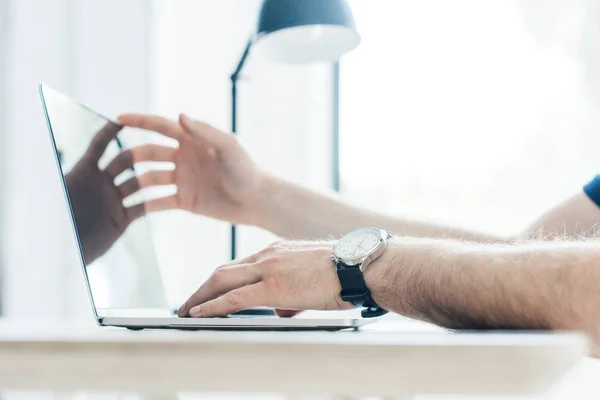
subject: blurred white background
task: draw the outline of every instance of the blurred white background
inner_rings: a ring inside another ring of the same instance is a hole
[[[596,151],[599,147],[600,56],[599,1],[548,1],[526,0],[490,1],[355,1],[351,3],[364,41],[342,64],[341,89],[342,180],[346,194],[362,204],[392,213],[502,234],[515,234],[543,212],[577,191],[599,171],[600,161]]]
[[[342,61],[340,82],[341,188],[349,201],[394,214],[498,233],[512,233],[522,228],[544,210],[574,192],[598,172],[600,77],[600,3],[596,0],[424,0],[355,0],[351,1],[363,43]],[[259,0],[102,0],[0,0],[0,218],[2,282],[2,314],[4,318],[92,321],[73,240],[36,87],[40,81],[79,99],[111,117],[128,110],[154,112],[173,117],[182,111],[229,130],[229,77],[253,28]],[[300,183],[323,190],[332,186],[333,78],[331,65],[292,67],[278,65],[250,56],[241,85],[239,132],[242,140],[264,168]],[[150,217],[167,297],[173,305],[183,300],[212,270],[229,258],[229,225],[176,211]],[[594,382],[600,367],[590,360],[543,398],[598,398],[600,388]],[[240,233],[240,255],[256,250],[273,240],[270,234],[244,226]]]

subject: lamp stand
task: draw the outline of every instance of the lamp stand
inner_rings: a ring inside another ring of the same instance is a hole
[[[235,70],[230,77],[231,81],[231,130],[232,134],[237,135],[237,83],[240,77],[240,75],[248,56],[252,45],[252,39],[250,39],[245,48]],[[233,224],[231,225],[230,242],[230,256],[231,260],[235,260],[237,257],[237,227]]]

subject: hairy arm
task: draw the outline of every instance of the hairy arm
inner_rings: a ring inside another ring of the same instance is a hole
[[[398,218],[350,205],[339,196],[333,193],[325,194],[319,193],[273,177],[265,177],[262,191],[265,195],[251,208],[252,212],[248,223],[270,231],[281,237],[300,239],[311,239],[327,237],[338,238],[354,229],[371,226],[387,230],[397,236],[458,238],[476,241],[499,241],[505,239],[492,235],[413,220]]]
[[[157,211],[178,208],[237,224],[254,225],[268,230],[281,237],[300,239],[313,239],[327,237],[338,237],[356,228],[374,226],[385,229],[399,236],[452,238],[482,242],[507,242],[516,239],[512,237],[500,237],[490,234],[384,215],[375,210],[369,211],[348,204],[335,194],[321,194],[271,176],[260,170],[235,137],[209,125],[181,115],[178,123],[158,116],[135,114],[126,114],[119,117],[120,124],[131,127],[151,130],[179,142],[178,150],[168,146],[154,146],[151,152],[145,145],[130,150],[130,154],[137,154],[138,161],[175,162],[175,173],[165,175],[163,171],[155,171],[151,174],[146,174],[141,186],[172,183],[177,185],[178,191],[176,195],[154,200],[146,205],[148,211]],[[589,228],[600,221],[600,210],[582,193],[545,214],[520,236],[530,237],[539,232],[538,237],[548,237],[558,234],[584,234],[589,232]],[[585,187],[588,193],[600,205],[600,176]]]
[[[544,214],[517,237],[503,237],[414,220],[392,217],[373,211],[362,209],[344,202],[341,197],[334,194],[321,194],[273,177],[265,177],[262,192],[265,196],[260,196],[258,202],[250,208],[248,223],[268,230],[281,237],[300,239],[310,239],[326,237],[339,237],[352,230],[360,227],[373,226],[387,230],[397,236],[448,238],[480,242],[510,242],[516,239],[530,238],[547,239],[559,236],[593,236],[596,226],[600,221],[600,208],[582,191]]]
[[[573,196],[545,213],[525,230],[520,236],[523,240],[532,238],[541,239],[553,239],[559,237],[593,237],[597,236],[598,225],[600,222],[600,209],[583,191]]]
[[[397,313],[453,329],[476,329],[577,330],[586,332],[596,344],[600,343],[600,242],[596,240],[573,242],[558,241],[536,242],[507,245],[470,243],[447,240],[403,238],[396,240],[381,258],[366,269],[365,278],[378,304]],[[594,355],[600,355],[597,348]]]

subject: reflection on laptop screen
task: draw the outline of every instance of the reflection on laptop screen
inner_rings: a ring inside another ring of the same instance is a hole
[[[131,160],[121,150],[127,147],[127,132],[119,125],[54,90],[43,87],[42,92],[50,127],[54,140],[66,188],[71,215],[75,224],[79,247],[84,261],[84,267],[95,306],[100,309],[147,308],[159,308],[168,306],[153,245],[137,185]]]

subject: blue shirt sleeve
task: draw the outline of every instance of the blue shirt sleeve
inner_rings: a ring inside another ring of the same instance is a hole
[[[587,196],[599,207],[600,207],[600,175],[596,175],[596,177],[586,185],[582,188]]]

